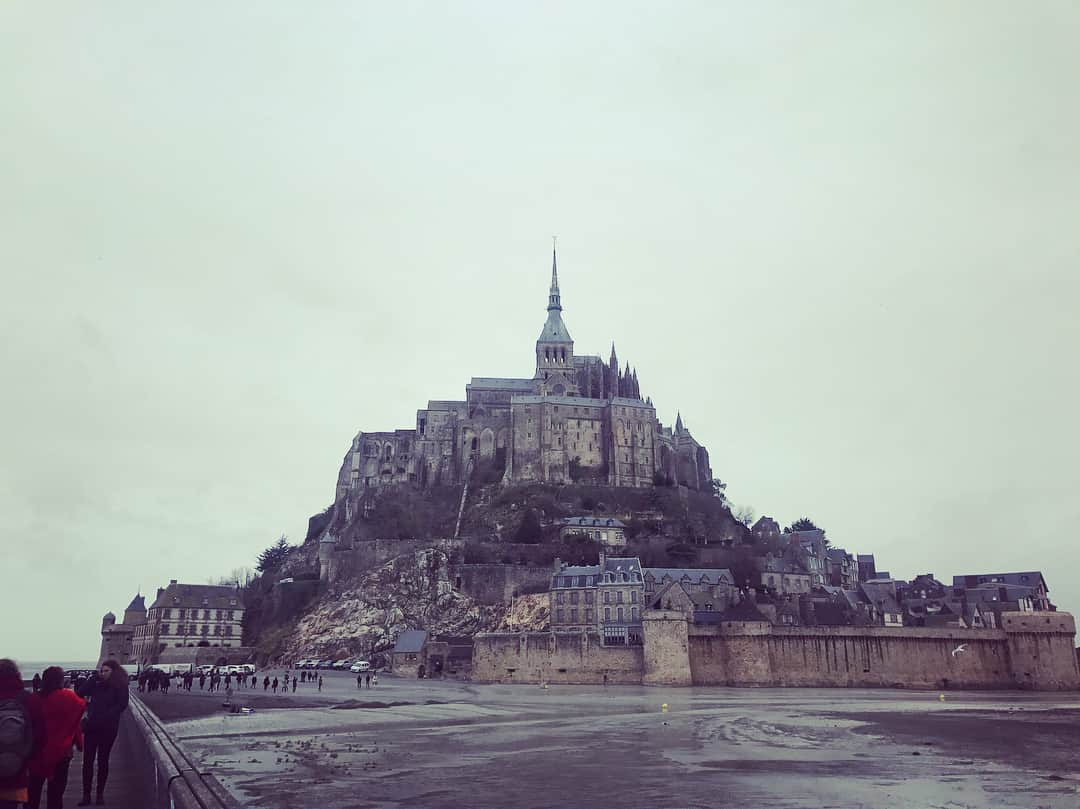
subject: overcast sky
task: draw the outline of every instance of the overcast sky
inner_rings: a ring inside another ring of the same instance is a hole
[[[787,524],[805,514],[850,552],[871,552],[895,576],[1043,569],[1059,607],[1080,610],[1080,439],[1076,425],[1080,332],[1079,6],[1072,2],[508,3],[140,3],[4,4],[0,12],[0,380],[0,511],[4,523],[0,653],[30,660],[96,658],[101,615],[174,579],[197,583],[247,564],[282,532],[301,540],[308,516],[331,503],[338,466],[355,432],[409,427],[428,398],[461,398],[470,375],[530,376],[545,311],[552,234],[558,234],[564,316],[579,353],[608,353],[612,339],[669,425],[679,409],[735,501]]]

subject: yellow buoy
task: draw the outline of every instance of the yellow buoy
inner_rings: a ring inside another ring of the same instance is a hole
[[[667,703],[665,703],[661,705],[661,712],[666,713],[669,711],[669,707]]]
[[[940,693],[939,696],[939,701],[945,701],[945,695],[942,693]]]

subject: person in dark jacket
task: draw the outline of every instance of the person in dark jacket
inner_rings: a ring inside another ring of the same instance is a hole
[[[127,709],[129,696],[126,671],[114,660],[107,660],[102,663],[97,676],[87,682],[78,694],[89,701],[84,732],[85,736],[83,762],[83,796],[78,806],[90,806],[95,757],[97,760],[97,775],[96,804],[104,805],[104,791],[109,772],[109,757],[118,732],[121,715]]]
[[[21,673],[14,661],[0,658],[0,703],[12,700],[23,702],[29,711],[33,741],[29,756],[25,760],[19,771],[6,777],[0,778],[0,809],[14,809],[28,799],[29,767],[30,761],[41,749],[47,741],[44,719],[40,712],[40,707],[30,706],[24,686]]]
[[[47,809],[62,809],[64,792],[67,786],[69,769],[74,748],[82,749],[83,739],[80,723],[86,704],[83,699],[64,687],[64,671],[59,667],[53,666],[46,669],[43,674],[40,692],[29,696],[28,705],[33,711],[40,711],[45,722],[47,741],[29,761],[28,809],[39,809],[42,793],[47,783]]]

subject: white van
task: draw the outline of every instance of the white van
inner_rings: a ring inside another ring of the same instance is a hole
[[[371,671],[371,666],[369,662],[361,660],[356,662],[348,669],[353,673],[361,673]]]

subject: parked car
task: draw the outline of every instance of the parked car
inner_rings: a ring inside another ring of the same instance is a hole
[[[345,659],[341,659],[333,662],[333,668],[336,670],[347,670],[352,663],[352,661]]]
[[[372,671],[369,661],[358,660],[348,669],[353,673],[360,673]]]
[[[252,675],[256,673],[256,666],[253,664],[244,664],[240,666],[241,674]]]
[[[242,673],[242,667],[239,665],[228,665],[224,667],[224,674],[236,676]]]
[[[212,665],[199,665],[196,670],[196,674],[208,676],[213,673],[215,667]]]
[[[317,669],[332,669],[334,665],[334,660],[322,660],[317,663],[316,666]]]
[[[298,661],[295,667],[298,669],[313,669],[317,667],[318,661],[315,659],[305,659]]]

